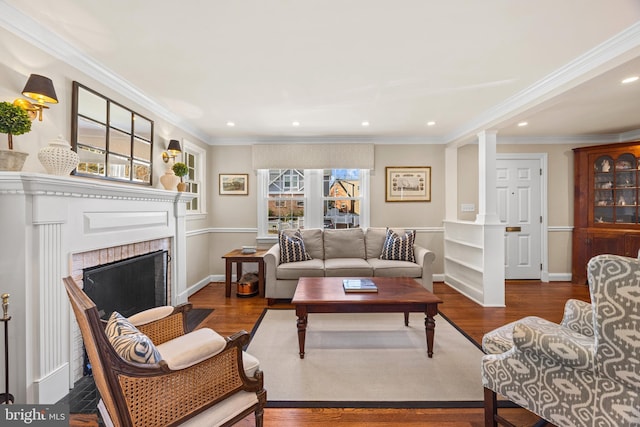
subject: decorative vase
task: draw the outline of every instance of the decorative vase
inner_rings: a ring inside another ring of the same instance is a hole
[[[49,174],[61,176],[67,176],[78,166],[79,160],[78,154],[72,150],[68,142],[60,135],[57,138],[50,141],[48,146],[40,149],[38,153],[38,158],[41,163]]]
[[[174,172],[170,168],[166,170],[165,174],[160,177],[160,181],[163,186],[166,190],[176,190],[177,185],[181,179],[177,176],[176,176]]]
[[[21,171],[28,155],[28,153],[11,150],[0,150],[0,171]]]
[[[186,189],[187,184],[183,182],[179,182],[177,185],[177,190],[180,192],[184,192]]]

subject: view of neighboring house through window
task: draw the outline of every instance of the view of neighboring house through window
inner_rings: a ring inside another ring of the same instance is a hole
[[[304,228],[305,202],[305,196],[304,192],[305,186],[304,171],[295,169],[273,169],[268,171],[269,175],[268,186],[268,234],[276,234],[279,230],[287,228]]]
[[[205,168],[205,151],[187,141],[183,141],[183,162],[188,166],[188,174],[184,179],[187,186],[185,191],[194,194],[196,197],[186,205],[187,213],[204,213],[205,208],[204,191],[202,187],[204,181],[203,176]]]
[[[316,169],[312,170],[290,169],[258,170],[259,189],[257,194],[264,207],[259,209],[259,236],[277,235],[280,230],[302,228],[351,228],[363,226],[362,221],[363,206],[368,206],[368,191],[363,191],[363,182],[368,182],[369,171],[357,169]]]
[[[329,169],[323,171],[324,228],[352,228],[360,226],[360,212],[361,208],[360,197],[360,169]]]

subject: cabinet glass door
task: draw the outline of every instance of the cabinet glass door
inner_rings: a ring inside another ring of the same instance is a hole
[[[640,164],[634,154],[626,153],[614,159],[610,156],[604,155],[597,158],[594,165],[594,222],[599,223],[632,224],[638,224],[638,164]]]

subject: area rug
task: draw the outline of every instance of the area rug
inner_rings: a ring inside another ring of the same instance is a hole
[[[424,315],[419,313],[411,313],[409,327],[404,327],[403,313],[349,314],[309,314],[306,337],[305,358],[300,360],[295,310],[267,309],[254,330],[247,351],[258,358],[263,372],[269,407],[389,407],[393,408],[472,407],[482,407],[483,391],[480,373],[480,361],[483,353],[476,345],[440,315],[436,316],[434,351],[433,358],[427,358]]]

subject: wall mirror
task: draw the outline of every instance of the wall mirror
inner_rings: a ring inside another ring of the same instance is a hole
[[[74,174],[146,185],[152,185],[153,121],[74,81],[73,86],[72,119],[72,146],[79,156],[79,164]]]

